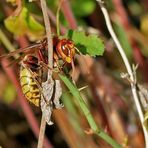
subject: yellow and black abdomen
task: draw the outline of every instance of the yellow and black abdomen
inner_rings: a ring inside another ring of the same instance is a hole
[[[23,92],[28,101],[29,101],[34,104],[34,105],[39,107],[40,105],[40,101],[41,95],[38,87],[37,82],[35,82],[33,77],[30,71],[26,68],[22,66],[21,65],[20,76],[20,82],[22,89]]]

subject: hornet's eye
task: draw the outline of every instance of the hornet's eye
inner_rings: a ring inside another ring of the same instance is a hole
[[[70,56],[70,50],[68,46],[68,44],[67,46],[66,44],[61,47],[62,48],[62,52],[67,56]]]

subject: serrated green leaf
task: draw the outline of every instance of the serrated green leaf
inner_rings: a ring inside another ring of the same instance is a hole
[[[69,30],[67,36],[69,38],[74,41],[74,42],[76,46],[80,51],[81,53],[91,55],[89,56],[94,56],[94,57],[96,56],[103,55],[104,51],[104,45],[102,40],[96,35],[92,35],[86,36],[84,32]]]
[[[39,39],[43,36],[44,32],[44,27],[36,21],[33,17],[33,16],[30,15],[28,9],[25,7],[23,7],[22,10],[18,16],[10,16],[6,19],[5,20],[4,22],[7,29],[15,35],[20,36],[26,34],[31,39],[33,38],[34,40]]]

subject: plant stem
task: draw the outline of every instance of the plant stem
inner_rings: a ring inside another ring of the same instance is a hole
[[[39,137],[40,141],[39,139],[38,144],[37,148],[42,148],[43,146],[44,137],[45,133],[46,121],[42,115],[40,130],[39,135]]]
[[[48,8],[47,9],[48,15],[52,23],[56,26],[57,26],[56,22],[56,18],[53,12]],[[60,30],[62,34],[64,34],[68,31],[67,30],[61,23],[60,26]],[[39,7],[40,7],[40,3],[36,2]]]
[[[77,23],[75,19],[71,9],[70,6],[69,1],[68,0],[64,0],[62,4],[62,10],[65,17],[67,21],[68,22],[71,29],[77,29]]]
[[[91,128],[91,129],[93,132],[94,133],[100,137],[109,144],[113,147],[116,148],[121,148],[121,145],[119,144],[113,139],[109,136],[100,128],[99,129],[96,123],[93,118],[93,117],[88,108],[87,105],[81,96],[78,89],[77,88],[66,76],[60,75],[59,76],[61,79],[65,84],[68,88],[79,104],[81,109],[83,112]]]
[[[133,72],[128,60],[126,55],[116,35],[111,24],[111,23],[108,12],[107,11],[103,4],[103,1],[101,0],[96,0],[100,6],[106,22],[107,27],[116,45],[119,52],[120,53],[123,60],[128,73],[132,82],[135,82],[135,80]],[[143,124],[144,120],[144,116],[140,104],[137,93],[136,85],[135,83],[131,83],[131,91],[132,89],[133,98],[135,102],[137,109],[140,119],[144,134],[145,139],[146,147],[148,147],[148,143],[147,138],[148,140],[148,134],[144,125]]]
[[[47,39],[48,49],[48,63],[51,68],[53,67],[53,44],[51,34],[52,34],[51,29],[51,28],[48,16],[47,8],[46,1],[44,0],[40,0],[41,4],[41,8],[42,8],[43,15],[45,26]],[[49,72],[51,72],[50,75],[52,74],[52,71]]]
[[[60,36],[60,24],[59,19],[60,11],[62,0],[61,0],[57,10],[56,17],[56,26],[57,32],[57,36]]]
[[[51,67],[52,69],[53,65],[53,44],[51,34],[51,28],[48,16],[46,1],[47,0],[40,0],[41,4],[41,10],[42,8],[43,15],[45,26],[46,33],[47,39],[48,55],[48,63],[49,67]],[[44,140],[45,131],[46,125],[46,121],[43,115],[42,116],[42,117],[40,129],[40,133],[38,141],[38,148],[42,148],[42,147]],[[51,79],[52,75],[52,70],[48,70],[48,74],[47,81]]]

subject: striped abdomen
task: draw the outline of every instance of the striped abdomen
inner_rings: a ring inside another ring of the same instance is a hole
[[[23,92],[28,101],[29,101],[35,105],[39,107],[40,105],[40,100],[41,96],[37,83],[35,82],[31,73],[28,69],[22,66],[21,65],[20,76],[20,81],[22,89]]]

